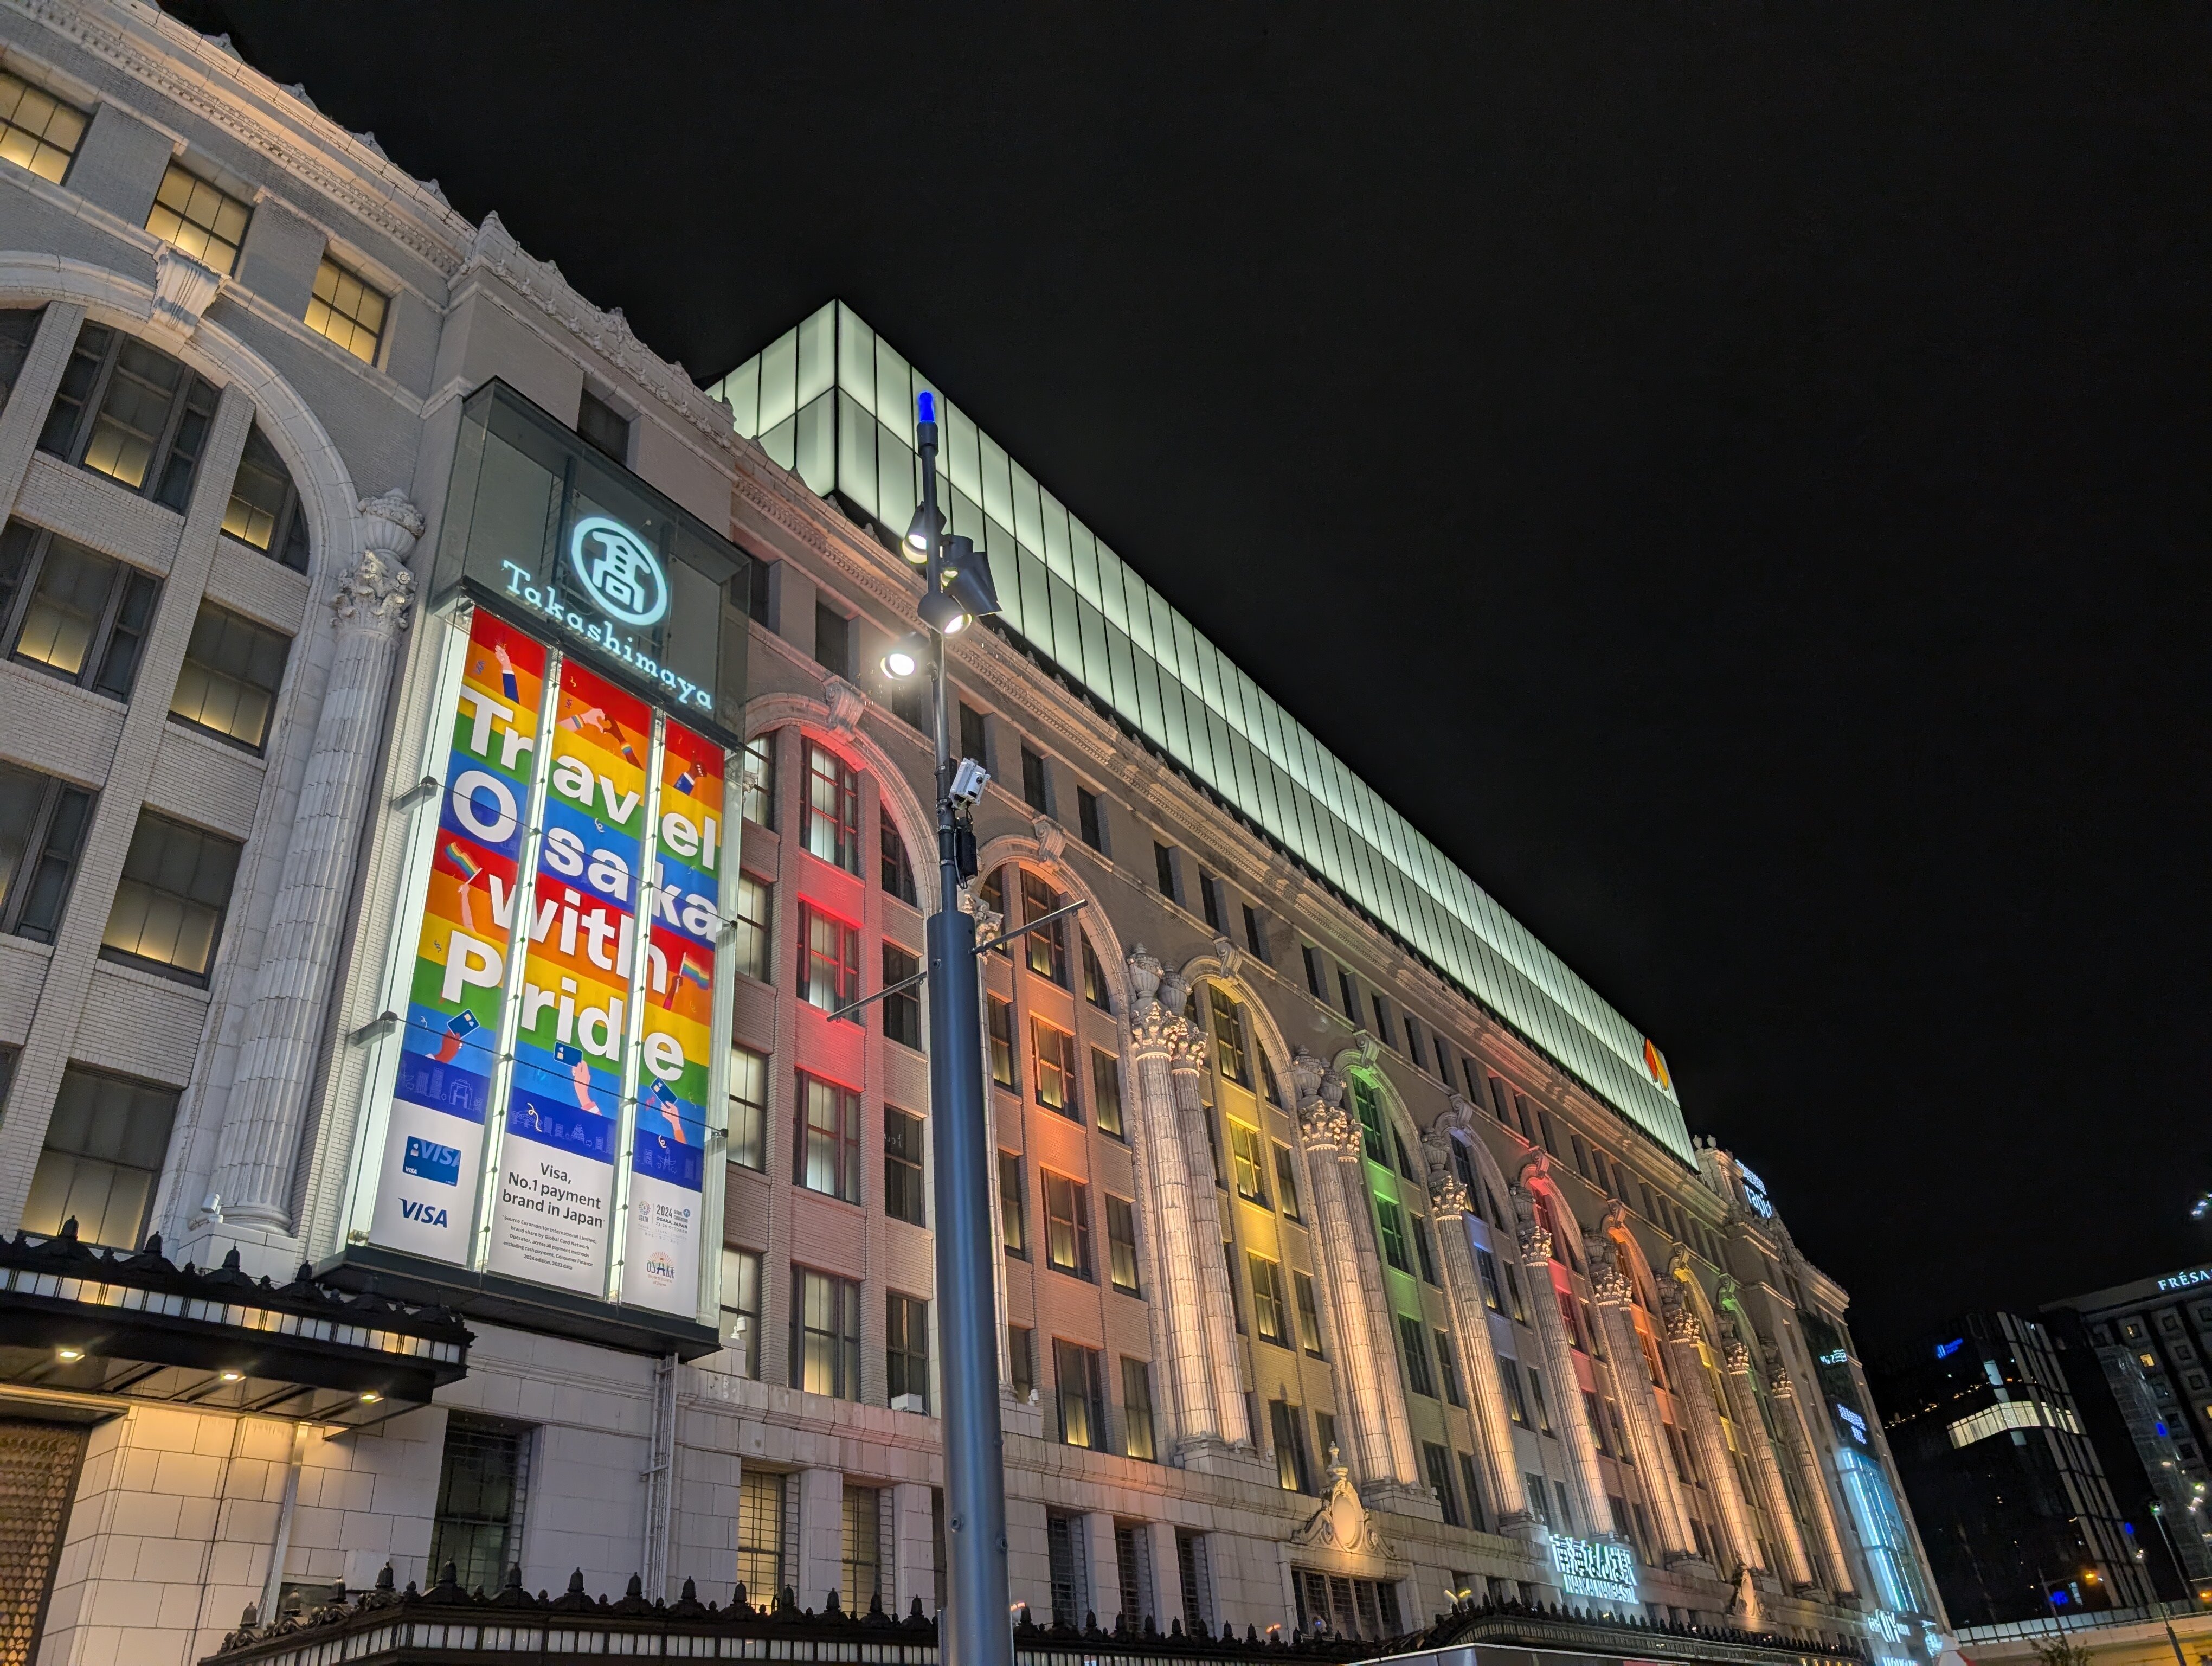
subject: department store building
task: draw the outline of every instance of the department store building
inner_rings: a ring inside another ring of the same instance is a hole
[[[1013,1597],[1034,1612],[1395,1635],[1460,1600],[1514,1599],[1817,1637],[1899,1662],[1934,1657],[1942,1620],[1844,1320],[1847,1296],[1800,1252],[1755,1175],[1689,1131],[1660,1052],[1279,707],[920,370],[842,305],[828,304],[704,390],[487,219],[480,225],[214,40],[132,0],[10,0],[0,11],[0,1661],[189,1663],[240,1620],[378,1578],[558,1590],[793,1593],[805,1608],[934,1605],[943,1572],[925,1003],[832,1011],[917,970],[933,818],[919,697],[874,669],[915,600],[896,538],[915,504],[915,395],[939,392],[952,526],[989,550],[1006,614],[952,641],[956,740],[990,769],[971,905],[987,928],[1084,908],[984,958]]]

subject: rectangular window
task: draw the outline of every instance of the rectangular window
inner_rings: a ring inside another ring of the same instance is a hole
[[[1493,1312],[1504,1314],[1505,1307],[1496,1262],[1490,1250],[1478,1247],[1476,1250],[1479,1274],[1486,1304]]]
[[[744,1376],[757,1380],[759,1373],[762,1256],[752,1251],[725,1248],[721,1256],[721,1286],[720,1292],[721,1336],[725,1347],[739,1359]]]
[[[1503,1265],[1510,1316],[1515,1322],[1524,1324],[1528,1323],[1528,1312],[1522,1298],[1522,1289],[1515,1266],[1509,1261]]]
[[[1377,1038],[1386,1046],[1396,1047],[1391,1026],[1389,1009],[1385,997],[1378,991],[1370,993],[1370,998]]]
[[[770,981],[771,919],[772,885],[740,873],[732,935],[738,971],[764,982]]]
[[[1034,1393],[1036,1385],[1033,1332],[1030,1328],[1009,1323],[1007,1330],[1010,1381],[1019,1396],[1027,1401]]]
[[[1209,997],[1217,1053],[1223,1072],[1231,1079],[1248,1087],[1251,1081],[1240,1006],[1218,985],[1211,988]]]
[[[1559,1155],[1555,1140],[1553,1124],[1547,1112],[1540,1107],[1536,1113],[1543,1146],[1547,1153],[1554,1157]]]
[[[0,931],[45,943],[53,942],[70,890],[93,809],[94,794],[21,767],[0,763]]]
[[[1218,934],[1224,931],[1218,881],[1201,868],[1199,874],[1199,885],[1203,915],[1210,928]]]
[[[984,715],[963,701],[957,702],[958,737],[962,755],[988,767],[986,721]]]
[[[1065,917],[1027,933],[1025,955],[1028,970],[1064,988],[1070,987],[1067,921]],[[1031,924],[1064,906],[1066,899],[1039,875],[1023,870],[1020,879],[1024,925]]]
[[[854,621],[837,610],[827,599],[817,598],[814,658],[823,668],[833,675],[850,680],[853,674]]]
[[[1425,1219],[1416,1216],[1412,1220],[1416,1250],[1422,1278],[1426,1282],[1433,1286],[1440,1286],[1432,1241],[1428,1224]]]
[[[1301,952],[1310,994],[1317,1001],[1326,1000],[1319,954],[1312,945],[1301,943]]]
[[[798,986],[801,999],[820,1010],[835,1012],[858,999],[860,993],[860,933],[857,928],[802,901],[799,922]]]
[[[1103,965],[1087,935],[1079,933],[1084,977],[1084,993],[1086,1001],[1095,1008],[1109,1012],[1113,1010],[1110,990]]]
[[[1099,1355],[1097,1351],[1057,1338],[1054,1343],[1056,1392],[1058,1396],[1060,1441],[1070,1445],[1104,1450],[1105,1426]]]
[[[88,323],[82,325],[41,433],[38,447],[180,513],[185,509],[219,398],[217,388],[151,345],[104,326]]]
[[[902,837],[888,815],[880,817],[879,836],[881,887],[884,892],[912,906],[918,906],[915,876]]]
[[[748,1463],[741,1468],[738,1519],[738,1576],[744,1599],[756,1606],[770,1606],[785,1583],[783,1566],[786,1474],[757,1469]]]
[[[0,70],[0,157],[57,185],[62,183],[89,118],[88,113],[11,74]]]
[[[1085,844],[1103,854],[1105,848],[1102,806],[1098,797],[1087,788],[1078,786],[1079,836]]]
[[[1041,815],[1050,814],[1045,760],[1025,745],[1020,746],[1020,763],[1024,800],[1029,807]]]
[[[1472,1454],[1461,1452],[1458,1457],[1463,1494],[1469,1525],[1478,1530],[1486,1530],[1482,1498],[1474,1457]]]
[[[1228,1288],[1236,1329],[1242,1335],[1246,1329],[1243,1304],[1239,1295],[1237,1254],[1233,1242],[1224,1239],[1222,1248]]]
[[[580,393],[575,430],[580,438],[614,462],[626,467],[629,462],[630,420],[605,399],[599,398],[586,386]],[[364,356],[373,361],[373,352]],[[313,313],[311,307],[310,321],[312,325]]]
[[[1297,1182],[1294,1154],[1288,1146],[1277,1143],[1273,1146],[1273,1162],[1278,1189],[1278,1201],[1284,1216],[1292,1220],[1301,1220],[1300,1198]]]
[[[1260,1338],[1285,1347],[1292,1346],[1285,1305],[1280,1268],[1279,1263],[1248,1251],[1248,1269],[1253,1289],[1255,1328]]]
[[[285,669],[292,639],[209,602],[202,602],[170,706],[171,719],[229,740],[247,751],[259,754],[265,740],[270,716]]]
[[[1279,1109],[1286,1109],[1273,1068],[1265,1050],[1261,1049],[1257,1053],[1264,1096],[1269,1104]]]
[[[919,1226],[926,1226],[923,1157],[926,1125],[921,1118],[886,1105],[884,1115],[885,1150],[884,1189],[885,1212],[890,1217]]]
[[[1011,1001],[994,994],[987,994],[986,1001],[993,1080],[1000,1086],[1009,1089],[1018,1089],[1012,1041],[1013,1015]]]
[[[148,1212],[164,1164],[179,1096],[173,1090],[94,1071],[73,1063],[64,1072],[23,1211],[22,1231],[51,1237],[75,1217],[80,1240],[88,1243],[136,1251],[143,1243]]]
[[[1545,1477],[1539,1474],[1527,1473],[1524,1476],[1524,1489],[1530,1508],[1540,1521],[1547,1527],[1553,1525],[1550,1503],[1547,1491]]]
[[[1093,1279],[1088,1185],[1063,1176],[1046,1170],[1042,1177],[1047,1224],[1047,1263],[1054,1269],[1088,1280]]]
[[[1440,1503],[1444,1524],[1455,1528],[1464,1527],[1465,1523],[1452,1473],[1449,1453],[1445,1447],[1431,1443],[1423,1443],[1423,1451],[1427,1480]]]
[[[1272,964],[1260,917],[1251,904],[1244,903],[1242,909],[1247,947],[1255,957],[1264,964]]]
[[[103,936],[101,958],[155,970],[180,980],[204,985],[217,949],[241,848],[236,842],[142,810]]]
[[[172,161],[167,167],[146,222],[146,229],[158,239],[174,244],[182,252],[225,277],[232,275],[251,215],[249,205]]]
[[[307,328],[326,337],[365,363],[376,364],[390,299],[357,274],[325,255],[319,264],[305,316]],[[617,462],[627,464],[627,455],[610,452]],[[599,403],[585,394],[586,404]]]
[[[1125,1432],[1125,1456],[1149,1462],[1157,1460],[1153,1411],[1148,1362],[1123,1356],[1121,1365]]]
[[[1597,1398],[1595,1394],[1583,1389],[1582,1395],[1585,1403],[1586,1423],[1590,1431],[1595,1449],[1601,1454],[1611,1455],[1607,1432]]]
[[[1280,1398],[1269,1402],[1271,1432],[1277,1461],[1279,1485],[1285,1491],[1307,1494],[1315,1493],[1311,1466],[1304,1438],[1304,1421],[1298,1408]]]
[[[1553,1435],[1554,1431],[1551,1420],[1541,1377],[1536,1367],[1528,1367],[1531,1407],[1538,1432],[1545,1435]]]
[[[1334,1414],[1316,1409],[1313,1414],[1316,1442],[1316,1454],[1332,1468],[1340,1462],[1340,1450]]]
[[[932,690],[926,676],[911,675],[903,679],[890,682],[887,699],[893,715],[921,735],[933,738],[934,717]]]
[[[893,1292],[887,1293],[887,1393],[890,1408],[927,1414],[929,1409],[928,1303],[922,1299]]]
[[[1003,1248],[1007,1254],[1026,1260],[1028,1256],[1025,1214],[1025,1189],[1023,1158],[1018,1154],[1001,1151],[999,1155],[1000,1201]]]
[[[1260,1132],[1232,1119],[1228,1123],[1235,1189],[1239,1196],[1266,1207],[1269,1203],[1265,1187],[1263,1143]]]
[[[1094,1118],[1099,1131],[1120,1138],[1124,1137],[1124,1126],[1121,1098],[1118,1061],[1113,1054],[1094,1047],[1091,1050]]]
[[[793,1181],[811,1190],[854,1203],[860,1201],[860,1093],[802,1072],[798,1073],[799,1108]]]
[[[1407,1055],[1416,1068],[1426,1069],[1422,1046],[1418,1019],[1410,1012],[1403,1015],[1403,1023]]]
[[[1555,1480],[1553,1483],[1559,1511],[1559,1521],[1571,1531],[1575,1528],[1574,1516],[1567,1487],[1564,1481]]]
[[[304,574],[308,565],[309,544],[305,513],[287,467],[257,423],[251,429],[235,476],[222,524],[223,533],[273,558],[292,570]]]
[[[1073,1121],[1081,1122],[1081,1110],[1076,1091],[1076,1044],[1074,1037],[1033,1017],[1032,1033],[1035,1089],[1038,1104]]]
[[[1109,1278],[1114,1288],[1133,1296],[1139,1293],[1139,1269],[1133,1203],[1109,1194],[1104,1200],[1109,1248]]]
[[[1170,901],[1178,901],[1175,881],[1176,877],[1173,851],[1170,848],[1156,841],[1154,845],[1157,882],[1162,897]]]
[[[1410,1274],[1413,1269],[1407,1253],[1401,1210],[1395,1202],[1378,1199],[1375,1203],[1382,1249],[1389,1265],[1399,1271]]]
[[[1443,1397],[1449,1405],[1464,1408],[1467,1403],[1456,1359],[1448,1332],[1440,1327],[1436,1329],[1434,1337],[1439,1377]]]
[[[842,1487],[841,1523],[840,1603],[848,1614],[864,1614],[882,1600],[882,1494],[877,1488],[848,1483]]]
[[[766,1169],[769,1062],[766,1056],[741,1047],[732,1047],[730,1059],[728,1160],[757,1170]]]
[[[884,995],[881,1001],[884,1033],[887,1038],[919,1051],[921,1048],[921,985],[915,984],[899,992]],[[883,943],[881,954],[883,988],[888,990],[917,976],[921,970],[920,958],[889,941]]]
[[[748,744],[740,756],[740,802],[743,818],[770,831],[775,827],[775,739],[773,733],[758,737]]]
[[[1425,1343],[1425,1330],[1420,1321],[1410,1316],[1399,1315],[1398,1322],[1407,1376],[1408,1392],[1434,1398],[1436,1392]]]
[[[1570,1131],[1570,1148],[1573,1163],[1577,1173],[1588,1177],[1590,1174],[1588,1149],[1579,1134]]]
[[[123,562],[21,522],[9,522],[0,534],[0,622],[13,659],[53,676],[118,699],[129,699],[161,581]]]
[[[1524,1389],[1522,1385],[1517,1361],[1501,1355],[1498,1359],[1499,1381],[1505,1391],[1509,1415],[1514,1423],[1523,1427],[1531,1427]]]
[[[857,775],[843,760],[825,748],[810,742],[807,748],[808,786],[805,844],[810,854],[855,874],[860,872],[860,797]]]
[[[460,1411],[448,1413],[430,1546],[434,1568],[452,1562],[465,1590],[505,1582],[507,1568],[519,1560],[532,1434],[526,1426]]]
[[[794,1265],[793,1271],[793,1386],[804,1391],[845,1400],[858,1400],[860,1390],[860,1286],[857,1282]]]
[[[1292,1275],[1301,1345],[1307,1353],[1318,1359],[1324,1355],[1315,1283],[1310,1274],[1294,1271]]]

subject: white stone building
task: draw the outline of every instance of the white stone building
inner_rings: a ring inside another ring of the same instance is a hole
[[[245,1607],[457,1565],[465,1584],[727,1588],[932,1606],[941,1560],[923,1015],[890,1000],[855,1025],[826,1010],[907,974],[921,946],[913,868],[931,854],[927,744],[875,660],[909,623],[914,369],[846,308],[829,306],[705,392],[520,248],[210,40],[135,0],[10,0],[0,28],[0,1661],[185,1663],[210,1651]],[[1845,1295],[1800,1254],[1753,1178],[1687,1131],[1658,1052],[1238,673],[994,442],[947,411],[953,520],[991,551],[1007,617],[955,639],[960,745],[990,766],[976,909],[1023,918],[1080,897],[1077,921],[986,959],[1002,1228],[1003,1382],[1013,1595],[1035,1612],[1397,1633],[1469,1592],[1816,1635],[1903,1659],[1942,1620],[1842,1323]]]

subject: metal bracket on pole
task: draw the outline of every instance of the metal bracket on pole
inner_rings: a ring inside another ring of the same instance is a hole
[[[977,956],[1006,942],[1069,915],[1087,905],[1087,899],[1079,899],[1011,930],[1006,930],[987,942],[977,942],[974,952]],[[828,1014],[832,1021],[842,1019],[879,1000],[924,983],[928,975],[926,970],[832,1010]]]

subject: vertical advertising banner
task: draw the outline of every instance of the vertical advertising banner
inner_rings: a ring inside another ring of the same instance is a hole
[[[521,998],[487,1263],[489,1269],[599,1298],[605,1292],[636,932],[635,899],[645,842],[651,711],[641,702],[568,660],[560,668]]]
[[[665,728],[652,884],[644,891],[650,911],[637,1110],[624,1255],[623,1301],[672,1314],[691,1316],[697,1310],[714,1004],[714,948],[719,923],[725,757],[720,746],[671,721]]]
[[[466,1263],[508,970],[506,963],[520,885],[519,865],[539,723],[547,650],[480,608],[472,617],[459,693],[450,714],[451,748],[427,894],[421,919],[371,1236],[378,1244],[456,1263]]]

